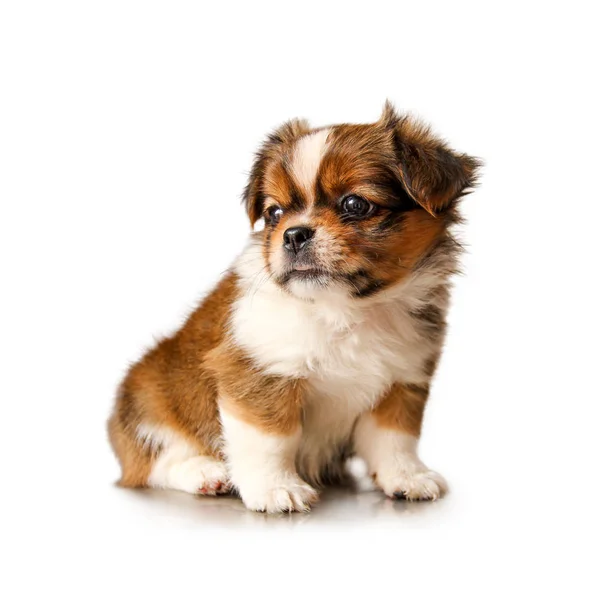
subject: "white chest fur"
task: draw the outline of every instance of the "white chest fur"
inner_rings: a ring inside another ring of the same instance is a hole
[[[314,473],[336,452],[338,445],[347,439],[358,416],[373,406],[390,385],[396,381],[423,383],[426,379],[423,366],[432,353],[432,346],[412,315],[424,303],[423,299],[436,281],[426,282],[412,279],[373,301],[351,299],[341,294],[332,294],[322,300],[308,301],[291,296],[272,282],[256,283],[255,270],[243,258],[238,269],[244,291],[235,304],[232,316],[231,331],[236,343],[245,349],[255,362],[268,373],[286,377],[307,379],[308,392],[304,408],[304,430],[299,459],[305,472]]]

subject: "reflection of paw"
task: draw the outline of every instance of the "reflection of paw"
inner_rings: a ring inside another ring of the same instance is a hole
[[[377,474],[376,481],[386,495],[392,498],[405,498],[409,500],[436,500],[445,494],[448,488],[447,484],[443,477],[434,471],[425,469],[417,471],[400,471],[396,473]]]
[[[248,509],[270,513],[291,512],[295,511],[306,512],[310,510],[310,506],[318,500],[318,494],[314,489],[294,474],[279,478],[248,482],[239,489],[243,502]]]

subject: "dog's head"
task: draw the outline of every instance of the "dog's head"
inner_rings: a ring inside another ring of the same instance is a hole
[[[444,142],[433,136],[429,129],[406,116],[399,116],[387,102],[382,115],[377,123],[354,125],[345,124],[313,129],[303,120],[294,120],[286,123],[269,136],[257,154],[244,195],[244,199],[251,224],[264,217],[265,227],[261,235],[266,269],[277,283],[296,296],[307,298],[332,290],[361,298],[373,295],[402,280],[445,233],[449,225],[456,220],[456,202],[475,182],[478,160],[452,151]]]

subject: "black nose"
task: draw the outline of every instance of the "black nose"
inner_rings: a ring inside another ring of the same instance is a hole
[[[293,227],[286,230],[283,235],[284,243],[284,248],[297,254],[310,238],[312,238],[314,234],[314,230],[307,227],[300,226],[298,227]]]

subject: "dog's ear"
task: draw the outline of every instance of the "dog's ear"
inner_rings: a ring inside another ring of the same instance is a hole
[[[434,215],[448,208],[459,198],[467,193],[477,182],[477,172],[481,165],[481,161],[473,157],[455,152],[433,134],[428,127],[408,116],[399,116],[387,100],[378,124],[392,131],[398,159],[399,175],[406,190],[417,203],[430,213]]]
[[[297,138],[310,131],[310,126],[306,120],[294,119],[284,123],[270,134],[261,146],[255,156],[254,162],[242,198],[245,207],[252,226],[261,218],[263,212],[265,196],[264,191],[264,177],[269,162],[279,157],[286,147],[290,147]]]

